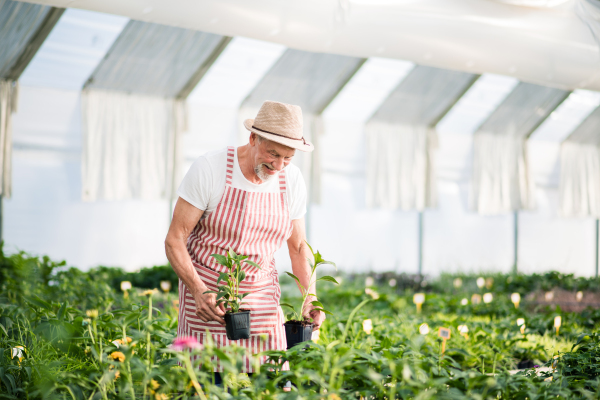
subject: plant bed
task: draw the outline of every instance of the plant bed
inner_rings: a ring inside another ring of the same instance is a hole
[[[525,298],[526,303],[530,310],[534,311],[541,306],[547,306],[553,309],[557,306],[560,306],[561,310],[567,312],[581,312],[588,308],[596,309],[600,309],[600,293],[588,291],[581,291],[579,295],[574,291],[570,291],[556,287],[548,291],[539,290],[528,294]]]
[[[229,312],[225,314],[224,318],[226,323],[226,334],[228,339],[231,340],[249,339],[250,335],[250,315],[251,311],[246,309],[240,309],[239,312],[233,313]]]
[[[314,324],[307,320],[300,321],[296,320],[289,320],[284,325],[286,334],[287,342],[287,349],[289,350],[297,344],[302,342],[311,341]]]

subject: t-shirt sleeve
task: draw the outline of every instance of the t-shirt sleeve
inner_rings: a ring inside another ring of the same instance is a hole
[[[291,191],[289,200],[290,202],[290,219],[293,220],[303,218],[307,211],[307,191],[305,182],[299,169],[296,169],[290,178],[290,184],[288,190]]]
[[[206,157],[202,156],[195,161],[190,168],[183,179],[177,191],[178,196],[185,200],[200,210],[206,211],[208,207],[213,189],[214,178],[212,173],[211,166]]]

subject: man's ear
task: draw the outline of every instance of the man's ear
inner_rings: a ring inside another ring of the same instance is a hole
[[[250,132],[249,142],[250,146],[254,147],[257,143],[257,136],[254,132]]]

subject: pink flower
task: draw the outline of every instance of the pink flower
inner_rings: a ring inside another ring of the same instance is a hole
[[[180,351],[184,350],[185,349],[191,349],[202,348],[202,345],[198,342],[196,338],[191,336],[187,336],[185,337],[180,337],[174,340],[174,341],[171,347],[175,350]]]

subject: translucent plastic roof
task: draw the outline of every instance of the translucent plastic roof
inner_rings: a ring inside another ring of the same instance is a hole
[[[520,82],[517,86],[494,111],[490,116],[480,127],[477,131],[502,135],[512,135],[520,137],[528,137],[566,98],[570,93],[559,89]]]
[[[86,83],[85,87],[108,89],[145,94],[175,97],[182,91],[198,71],[207,63],[212,63],[218,54],[214,54],[224,43],[223,36],[191,30],[138,21],[130,21],[121,33]]]
[[[211,106],[237,108],[261,79],[285,51],[285,46],[277,44],[239,37],[235,37],[228,45],[187,99],[191,102]]]
[[[596,108],[571,135],[567,138],[568,141],[586,144],[600,145],[600,108]]]
[[[365,61],[359,58],[338,55],[317,53],[288,49],[263,78],[244,101],[242,106],[258,107],[266,100],[274,100],[301,106],[305,113],[321,113],[329,104]]]
[[[471,135],[508,95],[514,88],[518,84],[518,80],[515,78],[492,74],[483,74],[469,89],[460,99],[455,105],[437,125],[437,131],[441,133],[456,133],[460,134]]]
[[[600,105],[600,92],[596,92],[584,90],[576,90],[568,96],[568,97],[542,124],[531,136],[531,140],[541,140],[553,142],[558,142],[562,141],[566,138],[582,123],[584,119]]]
[[[449,110],[477,79],[478,75],[424,66],[416,66],[392,92],[370,120],[395,124],[405,124],[425,126],[435,125],[444,114]]]
[[[20,82],[25,85],[50,87],[68,90],[79,90],[111,46],[128,21],[128,18],[100,13],[73,9],[67,9],[28,66],[21,77]]]
[[[8,0],[0,0],[0,77],[6,78],[11,75],[11,70],[16,64],[33,37],[45,20],[52,7],[38,5]],[[19,76],[10,77],[15,79]]]
[[[323,114],[325,118],[359,122],[364,122],[370,118],[392,91],[409,73],[414,67],[414,63],[400,60],[377,58],[369,58],[333,101]]]

